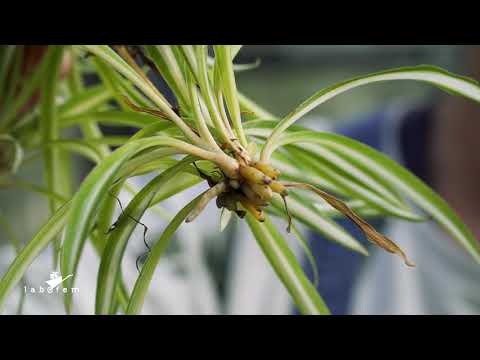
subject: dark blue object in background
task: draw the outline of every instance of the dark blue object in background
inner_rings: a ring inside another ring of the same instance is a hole
[[[312,234],[308,241],[319,271],[319,283],[317,289],[333,314],[340,315],[347,314],[354,284],[364,262],[367,258],[362,255],[351,251],[317,234]],[[430,183],[427,154],[426,148],[430,140],[430,132],[433,115],[433,107],[427,107],[414,110],[406,114],[396,135],[399,140],[406,167],[425,182]],[[382,111],[358,120],[351,126],[335,129],[336,133],[346,136],[382,151],[382,122],[387,121],[386,112]],[[355,238],[360,240],[364,245],[370,246],[364,235],[350,220],[340,220],[337,222]],[[377,230],[382,231],[383,219],[369,219],[369,223],[373,225]],[[312,280],[314,275],[311,267],[306,260],[303,265],[306,275]],[[295,308],[294,313],[299,314],[298,309]]]

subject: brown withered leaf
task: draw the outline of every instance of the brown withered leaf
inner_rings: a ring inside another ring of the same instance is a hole
[[[128,105],[133,111],[146,113],[150,115],[158,117],[163,120],[170,121],[172,120],[170,119],[169,119],[168,115],[163,112],[159,110],[137,106],[127,97],[123,95],[121,96],[126,105]],[[196,129],[191,126],[188,123],[187,125],[196,135],[200,135],[199,134]]]
[[[140,107],[136,105],[127,97],[123,95],[122,94],[122,98],[126,105],[128,105],[132,110],[149,114],[160,118],[163,120],[170,121],[170,120],[166,114],[161,111],[153,109],[148,108]]]
[[[282,182],[285,187],[293,187],[311,191],[314,192],[326,201],[334,208],[346,216],[358,226],[365,234],[368,240],[374,243],[390,253],[397,254],[402,257],[407,266],[416,266],[413,262],[409,261],[406,255],[401,248],[390,239],[376,231],[373,227],[355,213],[343,202],[331,195],[309,184],[288,182]]]

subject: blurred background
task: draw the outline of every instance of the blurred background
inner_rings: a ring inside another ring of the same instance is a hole
[[[265,46],[245,46],[239,54],[239,62],[248,62],[260,57],[261,63],[259,68],[239,74],[238,78],[239,86],[245,93],[250,95],[278,117],[287,113],[302,101],[320,89],[345,79],[390,68],[427,64],[443,67],[455,72],[461,69],[461,56],[464,48],[460,46],[380,45],[337,46],[333,45],[301,45]],[[400,98],[404,101],[421,102],[436,92],[434,88],[425,84],[410,82],[389,82],[360,88],[327,102],[308,116],[321,116],[336,123],[348,121],[362,113],[368,113],[389,102]]]
[[[355,46],[309,46],[287,45],[279,46],[253,45],[244,46],[237,59],[237,63],[246,63],[261,59],[261,65],[253,70],[242,72],[237,75],[237,82],[240,90],[277,116],[285,115],[316,91],[330,85],[359,75],[396,67],[430,64],[469,76],[463,67],[462,58],[465,49],[461,46],[411,46],[405,45],[377,46],[373,45]],[[359,88],[324,104],[301,121],[314,127],[320,126],[333,127],[350,125],[367,115],[398,101],[413,108],[419,104],[428,103],[440,93],[431,86],[416,82],[398,81]],[[172,304],[184,301],[188,293],[182,290],[171,291],[173,297],[164,303],[162,310],[155,310],[158,303],[152,302],[151,313],[240,313],[257,312],[255,307],[237,305],[238,311],[230,310],[223,303],[228,286],[223,275],[228,266],[225,247],[225,238],[233,235],[230,231],[200,243],[204,246],[197,254],[203,261],[201,266],[206,277],[196,281],[198,300],[211,304],[201,307],[190,305],[177,309]],[[7,241],[7,232],[22,242],[28,241],[48,218],[46,199],[21,191],[0,188],[0,211],[3,224],[0,228],[0,275],[3,274],[14,255],[14,251]],[[19,176],[41,183],[42,177],[40,164],[28,164],[21,168]],[[61,313],[63,309],[40,306],[27,308],[26,313],[42,312]],[[176,263],[176,270],[164,275],[181,277],[186,270]],[[140,241],[136,241],[139,246],[132,250],[132,260],[142,252]],[[40,270],[40,278],[47,278],[50,269]],[[159,225],[159,229],[152,228],[151,237],[163,228]],[[268,306],[261,309],[257,313],[269,313]],[[182,287],[172,281],[171,289]],[[136,272],[133,268],[131,278],[135,278]],[[206,286],[198,290],[203,280]],[[12,297],[12,305],[18,298]],[[212,226],[217,226],[215,217]],[[157,221],[152,218],[150,223]],[[82,171],[78,169],[79,177]],[[94,289],[90,290],[92,297]]]

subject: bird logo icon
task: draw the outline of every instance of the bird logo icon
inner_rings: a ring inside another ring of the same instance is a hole
[[[54,289],[58,287],[61,283],[65,281],[69,278],[73,276],[73,274],[71,274],[67,276],[64,278],[58,273],[60,272],[51,272],[50,276],[50,280],[47,280],[46,282],[51,289]]]

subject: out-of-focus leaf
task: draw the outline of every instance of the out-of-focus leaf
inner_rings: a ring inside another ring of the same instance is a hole
[[[145,262],[142,267],[141,272],[136,282],[130,297],[129,303],[126,314],[132,315],[140,313],[149,287],[160,258],[165,251],[169,243],[171,238],[178,228],[193,209],[203,194],[201,194],[189,203],[176,215],[165,229],[158,241],[156,241]]]
[[[0,175],[11,174],[15,174],[23,159],[23,150],[19,143],[14,138],[9,135],[5,134],[0,134]]]
[[[32,97],[37,89],[40,87],[42,79],[48,66],[49,60],[48,56],[43,56],[43,57],[39,65],[35,68],[31,69],[29,73],[25,75],[24,79],[22,81],[22,86],[14,100],[12,106],[9,106],[5,113],[2,115],[1,122],[3,122],[5,128],[11,125],[17,125],[12,122],[16,119],[19,112],[27,103]]]
[[[297,178],[305,178],[300,182],[312,183],[322,188],[326,188],[340,195],[345,195],[363,200],[378,210],[390,215],[413,221],[423,221],[423,217],[418,215],[405,203],[403,198],[399,196],[398,191],[391,183],[387,181],[379,174],[364,166],[364,164],[347,158],[342,154],[317,144],[304,143],[296,146],[286,146],[283,150],[288,156],[284,157],[281,166],[286,165],[288,158],[296,165],[290,166]],[[269,135],[268,126],[274,126],[274,122],[263,121],[249,122],[249,126],[254,125],[267,128],[249,128],[246,133],[265,138]],[[288,131],[289,138],[306,130],[300,127],[292,127],[292,131]],[[277,163],[280,155],[278,150],[273,156],[273,162]],[[283,143],[286,138],[287,133],[281,139],[283,145],[294,144],[294,142]]]
[[[147,51],[149,56],[155,64],[162,76],[181,104],[187,104],[188,97],[186,83],[176,59],[174,53],[169,45],[146,45],[144,46]]]
[[[351,159],[352,162],[359,162],[372,171],[382,176],[382,178],[400,191],[444,227],[446,231],[462,245],[473,256],[476,261],[480,262],[480,245],[471,232],[467,227],[445,201],[421,180],[404,168],[386,156],[368,146],[343,136],[330,133],[321,133],[310,131],[303,132],[294,132],[290,134],[284,134],[281,138],[282,144],[297,143],[310,143],[319,144],[335,150],[342,153],[345,157]]]
[[[194,160],[192,157],[188,157],[171,168],[163,172],[152,180],[134,197],[125,210],[129,216],[121,216],[118,221],[108,240],[101,262],[97,282],[96,309],[96,314],[107,314],[112,313],[115,290],[119,280],[120,270],[121,263],[127,243],[137,224],[132,218],[136,219],[140,219],[151,203],[151,201],[158,190],[176,174]]]
[[[313,275],[313,283],[315,287],[317,287],[319,283],[320,280],[318,267],[312,252],[310,248],[309,247],[308,242],[294,224],[291,226],[292,232],[295,236],[302,248],[312,269]]]
[[[151,125],[154,123],[160,123],[164,124],[163,130],[173,126],[170,122],[162,120],[155,116],[143,113],[133,112],[127,112],[111,110],[109,111],[93,112],[86,114],[80,114],[69,117],[65,117],[60,120],[60,125],[63,127],[68,127],[91,121],[94,121],[109,125],[129,126],[141,128]],[[161,129],[157,130],[161,132]]]
[[[21,250],[4,275],[0,282],[0,312],[2,311],[6,298],[17,285],[24,275],[29,267],[35,259],[60,232],[65,224],[66,223],[70,208],[70,203],[68,203],[58,209],[57,211],[37,233],[31,241]]]
[[[216,45],[214,47],[217,60],[221,78],[223,92],[233,126],[239,141],[245,148],[247,145],[247,141],[243,130],[240,110],[240,106],[237,95],[237,90],[230,51],[230,46],[224,45]]]
[[[278,276],[292,297],[294,302],[303,314],[315,314],[319,315],[326,314],[330,314],[329,309],[312,284],[305,275],[300,265],[292,252],[276,228],[267,217],[265,223],[260,223],[251,215],[247,213],[246,220],[260,247],[272,266]]]
[[[66,287],[71,288],[75,279],[75,275],[86,237],[91,230],[94,223],[96,214],[100,205],[108,195],[109,188],[114,184],[115,177],[119,175],[119,171],[122,165],[131,157],[145,149],[157,146],[175,146],[183,143],[167,137],[157,136],[130,142],[119,148],[94,168],[83,182],[79,189],[72,200],[72,207],[69,219],[66,225],[62,253],[61,271],[64,276],[73,275],[62,284]],[[68,314],[71,308],[72,294],[68,291],[65,297],[65,306]]]
[[[98,85],[83,91],[77,95],[73,96],[64,103],[58,107],[58,116],[61,118],[66,118],[83,114],[90,112],[96,109],[107,102],[112,98],[112,93],[104,85]]]
[[[40,112],[40,134],[44,143],[50,142],[58,140],[61,136],[58,124],[58,109],[56,103],[56,99],[60,78],[60,69],[64,54],[64,46],[50,45],[45,55],[47,63],[45,73],[41,85]],[[71,190],[71,181],[69,163],[65,153],[59,149],[54,147],[46,147],[44,150],[44,177],[47,188],[53,193],[57,193],[69,197]],[[53,257],[53,266],[56,267],[61,245],[59,238],[54,242],[55,251]],[[52,214],[62,205],[53,198],[49,200],[50,211]]]
[[[319,105],[345,92],[358,87],[372,83],[396,80],[414,80],[429,83],[449,92],[469,98],[480,103],[480,86],[475,80],[453,74],[438,67],[424,65],[422,66],[398,68],[361,76],[333,85],[317,92],[301,104],[293,111],[280,121],[269,138],[264,147],[261,154],[261,159],[266,162],[278,145],[277,142],[280,136],[287,128]]]
[[[120,148],[113,153],[95,168],[84,181],[72,200],[72,207],[68,221],[65,230],[62,253],[61,269],[63,276],[74,275],[65,281],[64,287],[71,288],[74,282],[75,275],[85,240],[94,223],[95,217],[95,212],[99,205],[108,194],[108,190],[113,182],[115,174],[121,166],[138,148],[138,144],[131,143]],[[71,309],[71,294],[67,293],[65,297],[65,306],[68,314]]]

